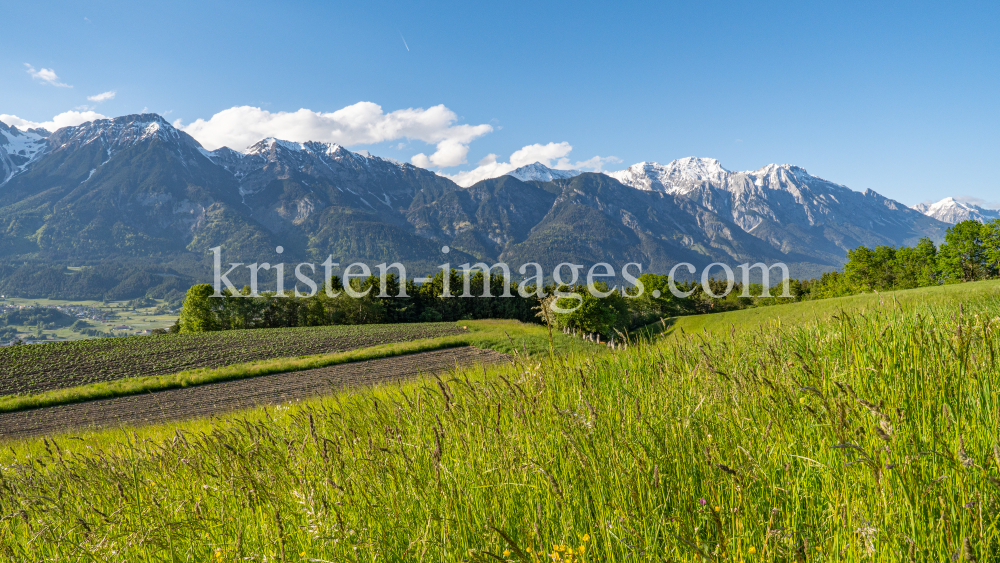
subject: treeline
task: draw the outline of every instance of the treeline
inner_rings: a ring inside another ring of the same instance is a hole
[[[970,220],[956,224],[947,230],[943,243],[938,247],[929,239],[923,238],[913,247],[878,246],[874,248],[860,247],[849,251],[843,271],[826,273],[820,279],[807,282],[803,294],[810,300],[851,295],[868,292],[898,290],[991,279],[1000,276],[1000,220],[984,223]]]
[[[213,297],[214,288],[206,284],[194,286],[188,291],[178,323],[179,330],[183,332],[350,324],[432,322],[484,319],[512,319],[524,322],[543,322],[542,309],[551,307],[557,288],[565,294],[576,293],[580,299],[564,298],[558,302],[566,309],[575,309],[572,313],[554,314],[552,320],[557,327],[567,327],[611,337],[618,331],[626,331],[667,317],[699,311],[699,302],[696,298],[678,299],[667,290],[667,277],[645,274],[638,278],[647,289],[637,298],[634,288],[625,296],[601,283],[595,284],[595,290],[608,295],[600,298],[594,296],[586,286],[562,287],[546,286],[541,290],[547,297],[543,299],[536,296],[536,286],[525,287],[522,294],[516,283],[506,281],[499,275],[484,276],[483,272],[477,270],[469,277],[467,294],[464,275],[452,269],[446,296],[443,272],[439,272],[428,282],[421,284],[408,280],[405,289],[406,297],[399,297],[400,283],[394,274],[387,275],[384,291],[378,276],[351,280],[350,292],[336,275],[312,297],[279,297],[270,292],[253,298],[248,287],[235,294],[226,290],[221,297]],[[658,297],[653,296],[654,289],[660,292]]]
[[[278,296],[273,293],[263,293],[256,297],[250,297],[250,289],[246,287],[236,294],[226,290],[223,297],[212,297],[215,288],[207,284],[193,286],[187,293],[179,320],[180,330],[186,332],[241,329],[385,323],[434,322],[497,318],[531,321],[534,317],[534,300],[520,296],[514,283],[506,287],[501,276],[489,276],[489,297],[484,297],[484,274],[476,271],[470,278],[473,297],[442,298],[444,291],[444,272],[439,273],[428,282],[420,285],[408,279],[405,286],[406,297],[400,297],[400,282],[396,274],[388,273],[384,289],[378,276],[352,279],[349,290],[345,289],[343,281],[335,275],[311,297]],[[449,292],[454,295],[463,294],[463,278],[453,270],[449,280]]]
[[[249,298],[249,287],[235,295],[227,292],[223,298],[214,298],[211,285],[196,285],[188,291],[176,329],[188,332],[240,329],[357,324],[456,321],[470,319],[513,319],[525,322],[544,322],[543,308],[550,310],[554,301],[556,308],[572,312],[553,312],[548,320],[557,328],[569,328],[608,337],[674,316],[726,311],[851,295],[868,292],[906,289],[995,278],[1000,274],[1000,220],[989,223],[965,221],[949,228],[940,248],[926,237],[912,247],[860,247],[849,251],[843,271],[826,273],[818,279],[788,281],[789,297],[783,297],[784,281],[766,289],[759,284],[730,284],[725,280],[708,279],[708,291],[698,281],[677,282],[675,287],[687,297],[676,297],[670,289],[668,277],[646,273],[638,277],[645,291],[612,292],[602,283],[595,287],[606,296],[595,297],[586,286],[562,287],[544,286],[545,300],[535,296],[535,286],[525,288],[526,297],[521,296],[515,283],[506,283],[501,276],[489,276],[489,296],[483,296],[484,273],[477,271],[470,278],[471,297],[463,297],[465,279],[453,269],[448,284],[452,297],[444,297],[444,275],[440,271],[430,282],[418,285],[411,280],[406,282],[406,297],[399,297],[399,278],[388,274],[384,293],[376,276],[351,281],[351,290],[360,297],[352,297],[336,275],[312,297],[278,297],[271,293]],[[554,297],[554,290],[577,294],[580,298]]]

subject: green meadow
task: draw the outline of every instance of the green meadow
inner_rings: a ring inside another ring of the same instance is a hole
[[[516,343],[498,322],[481,345],[507,343],[511,364],[455,370],[447,376],[344,392],[317,399],[183,423],[4,442],[0,454],[0,558],[11,561],[770,561],[990,561],[1000,550],[1000,397],[1000,282],[984,282],[818,301],[664,321],[659,335],[613,351],[574,340],[550,350],[544,328]]]
[[[738,329],[758,328],[759,324],[770,323],[791,327],[809,325],[830,320],[841,311],[863,311],[883,308],[894,305],[904,308],[922,306],[954,306],[966,301],[975,301],[1000,295],[1000,281],[990,280],[881,293],[867,293],[843,297],[812,300],[712,314],[676,317],[667,321],[667,326],[681,334],[687,332],[708,331],[712,332],[729,331],[734,327]],[[658,329],[663,333],[663,326]]]

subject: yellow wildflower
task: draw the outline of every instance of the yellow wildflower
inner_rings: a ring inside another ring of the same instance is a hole
[[[750,546],[748,550],[748,553],[751,554],[755,554],[756,552],[756,550],[754,546]]]
[[[508,550],[504,550],[503,555],[504,557],[508,557],[510,555],[510,551]]]
[[[588,542],[590,539],[590,535],[588,534],[583,534],[585,535],[581,538],[584,542]]]

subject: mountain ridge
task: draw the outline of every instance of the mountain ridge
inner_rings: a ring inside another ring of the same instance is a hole
[[[512,176],[522,181],[551,181],[557,179],[567,179],[582,173],[578,170],[566,170],[554,169],[544,165],[538,161],[518,168],[505,174],[505,175]]]
[[[240,152],[226,147],[207,152],[196,140],[155,114],[136,114],[63,128],[51,134],[33,133],[32,154],[15,152],[18,168],[0,188],[0,261],[75,263],[127,259],[169,265],[206,280],[209,247],[223,246],[233,262],[325,260],[327,256],[370,263],[403,261],[416,272],[431,272],[444,261],[540,261],[549,272],[560,260],[581,263],[635,261],[660,274],[682,260],[701,267],[711,262],[787,261],[799,278],[839,267],[847,250],[859,245],[912,244],[924,235],[940,241],[946,224],[871,191],[859,192],[812,175],[796,165],[768,165],[755,171],[730,172],[715,159],[689,157],[665,164],[641,163],[607,174],[557,170],[536,163],[463,189],[446,177],[413,165],[349,150],[337,144],[263,139]],[[12,145],[15,129],[3,125],[0,150]],[[287,250],[280,258],[273,250],[280,245]],[[439,250],[446,245],[454,251],[446,257]]]

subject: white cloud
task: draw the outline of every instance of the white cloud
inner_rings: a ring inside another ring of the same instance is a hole
[[[35,128],[43,128],[51,132],[53,132],[62,127],[73,126],[98,119],[106,119],[106,116],[92,111],[68,111],[55,116],[52,120],[45,122],[35,122],[20,118],[14,115],[0,114],[0,121],[9,125],[15,126],[19,129],[25,130]]]
[[[25,63],[28,72],[33,78],[57,87],[72,88],[70,85],[60,82],[58,77],[53,69],[48,69],[44,68],[37,70],[31,65],[27,63]]]
[[[116,91],[113,90],[105,92],[92,96],[87,97],[88,100],[94,102],[101,102],[109,100],[114,99],[116,95]]]
[[[436,145],[436,151],[429,156],[421,153],[411,159],[416,165],[426,167],[435,166],[441,168],[463,164],[471,141],[492,131],[491,125],[456,125],[459,116],[442,104],[428,108],[410,108],[384,113],[380,105],[369,102],[359,102],[336,111],[325,113],[304,109],[293,112],[271,112],[257,107],[245,106],[234,107],[220,112],[208,119],[199,119],[187,125],[177,120],[174,125],[190,134],[210,151],[225,145],[238,150],[249,146],[264,138],[271,137],[295,142],[318,141],[336,143],[345,146],[370,144],[402,139],[417,140]]]
[[[491,154],[480,161],[475,169],[460,172],[453,175],[445,175],[463,187],[470,186],[482,180],[498,177],[508,173],[520,167],[538,162],[550,168],[562,170],[579,170],[601,172],[605,164],[621,162],[617,157],[602,157],[596,156],[584,161],[570,162],[569,155],[573,147],[567,142],[560,143],[536,144],[526,146],[512,153],[509,162],[498,162],[496,154]],[[421,165],[414,161],[415,166]]]

